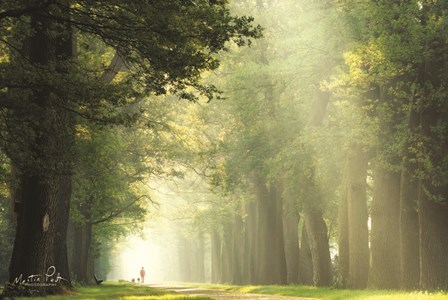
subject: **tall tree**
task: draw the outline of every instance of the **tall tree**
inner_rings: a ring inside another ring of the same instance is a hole
[[[22,117],[32,119],[32,124],[28,128],[32,136],[25,147],[30,156],[26,161],[22,161],[17,165],[20,175],[17,197],[15,201],[17,207],[17,226],[13,252],[10,267],[10,282],[20,282],[32,274],[60,274],[60,278],[52,278],[60,284],[47,284],[47,282],[37,285],[32,293],[44,294],[48,293],[60,293],[63,286],[71,287],[68,267],[66,243],[66,233],[68,224],[69,204],[71,189],[70,160],[67,156],[70,151],[71,140],[69,135],[72,125],[71,117],[63,107],[70,101],[68,97],[55,95],[51,89],[39,87],[30,89],[29,104],[35,110],[34,115],[30,112]],[[71,24],[52,20],[43,16],[39,10],[30,14],[29,26],[33,33],[28,39],[29,62],[31,66],[42,68],[47,74],[52,72],[63,76],[68,70],[64,67],[73,57],[73,41]],[[32,1],[35,6],[44,6],[45,1]],[[59,14],[65,17],[68,13],[66,9],[60,9]],[[59,267],[59,273],[54,272],[49,268]],[[60,28],[59,33],[56,28]],[[54,34],[50,33],[56,30]]]
[[[420,177],[418,196],[418,207],[420,231],[420,286],[425,289],[448,289],[448,274],[444,271],[448,266],[448,259],[442,253],[448,251],[448,241],[447,237],[448,223],[448,203],[447,199],[448,191],[448,182],[446,182],[448,145],[446,138],[448,131],[448,126],[445,114],[447,106],[445,97],[440,95],[446,91],[447,70],[445,63],[447,59],[446,49],[448,45],[443,33],[447,28],[445,24],[436,27],[436,19],[446,16],[447,3],[439,3],[423,2],[422,7],[421,23],[424,27],[424,43],[423,50],[426,54],[418,71],[417,83],[420,88],[418,98],[421,104],[418,108],[420,123],[419,121],[421,147],[418,152],[423,156],[419,162],[424,175]]]
[[[400,168],[401,160],[399,153],[391,149],[400,149],[400,134],[399,130],[403,125],[402,110],[388,91],[391,87],[389,85],[380,87],[379,104],[377,109],[379,116],[379,127],[376,158],[376,165],[373,176],[374,184],[373,198],[371,206],[371,237],[370,241],[371,255],[371,269],[369,277],[369,285],[378,288],[391,289],[400,287],[400,202],[401,172]]]

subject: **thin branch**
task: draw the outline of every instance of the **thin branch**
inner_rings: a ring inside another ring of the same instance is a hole
[[[128,209],[138,201],[143,198],[147,198],[151,201],[153,200],[147,195],[140,195],[142,196],[138,197],[137,198],[118,210],[111,212],[108,216],[98,220],[90,222],[93,225],[101,223],[106,222],[118,216],[124,212]]]
[[[115,77],[125,64],[124,65],[124,61],[117,51],[116,51],[114,56],[108,67],[105,69],[103,73],[99,79],[99,82],[104,83],[108,83],[112,82]]]

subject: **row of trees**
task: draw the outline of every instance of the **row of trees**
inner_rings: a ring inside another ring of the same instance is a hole
[[[216,91],[215,87],[202,85],[199,81],[202,71],[215,69],[219,64],[214,55],[225,48],[225,44],[231,40],[240,45],[244,44],[247,37],[257,37],[261,29],[252,27],[250,18],[230,15],[226,1],[135,1],[29,0],[2,2],[0,16],[0,69],[1,149],[8,159],[9,169],[12,178],[9,188],[16,216],[15,236],[9,272],[9,282],[35,274],[44,274],[50,266],[55,266],[63,281],[55,285],[39,285],[5,293],[23,293],[41,295],[61,292],[71,285],[66,245],[70,206],[74,207],[74,247],[83,247],[92,243],[92,225],[111,219],[136,204],[143,196],[134,183],[152,168],[147,165],[141,171],[136,155],[150,156],[145,160],[159,160],[157,151],[134,151],[116,161],[111,158],[129,150],[120,138],[126,131],[120,134],[93,129],[91,123],[101,126],[116,125],[141,125],[150,129],[141,136],[151,135],[159,121],[146,102],[147,96],[171,93],[192,101],[201,95],[212,98]],[[76,271],[82,281],[86,278],[86,247],[80,251],[74,251],[74,262],[83,262]],[[110,151],[110,143],[119,143]],[[126,139],[130,146],[134,145],[132,140]],[[155,142],[155,136],[147,142]]]
[[[216,192],[222,193],[222,204],[211,203],[208,213],[215,216],[208,229],[211,239],[212,281],[245,284],[276,284],[295,283],[363,288],[448,289],[447,256],[448,245],[447,158],[447,77],[446,3],[441,1],[267,1],[236,1],[233,8],[239,12],[251,12],[266,29],[264,38],[256,41],[250,49],[243,49],[225,57],[215,79],[229,98],[210,107],[208,121],[215,123],[215,143],[210,152],[211,158],[209,177]],[[222,218],[215,218],[222,206],[228,207]],[[216,123],[216,109],[223,115]]]

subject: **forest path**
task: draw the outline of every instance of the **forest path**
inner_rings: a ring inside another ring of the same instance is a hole
[[[215,300],[232,300],[243,299],[250,300],[248,299],[265,300],[314,300],[317,298],[310,298],[296,297],[284,296],[261,294],[242,293],[234,292],[229,292],[221,290],[213,289],[209,289],[196,287],[177,285],[151,285],[150,286],[157,289],[161,289],[173,291],[182,294],[194,296],[203,296],[208,297]]]

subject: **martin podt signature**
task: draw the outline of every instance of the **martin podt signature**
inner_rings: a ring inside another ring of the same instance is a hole
[[[24,277],[22,274],[14,279],[13,284],[25,285],[26,286],[55,286],[63,281],[68,281],[65,279],[57,271],[55,266],[50,266],[45,273],[41,274],[35,274]]]

